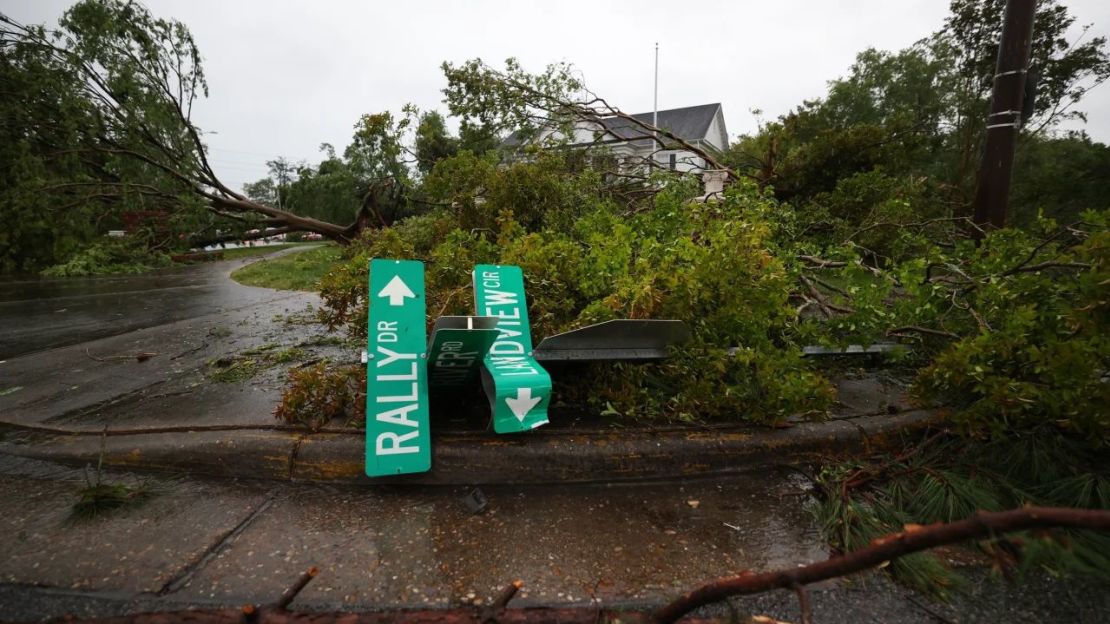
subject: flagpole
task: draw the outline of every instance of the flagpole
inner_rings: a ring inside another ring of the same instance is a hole
[[[659,46],[657,42],[655,44],[655,63],[654,86],[653,113],[653,126],[658,126],[657,118],[658,106],[658,73],[659,51]]]

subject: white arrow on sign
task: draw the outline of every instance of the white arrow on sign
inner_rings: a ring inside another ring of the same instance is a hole
[[[415,294],[412,291],[397,274],[381,291],[377,296],[388,298],[390,306],[403,306],[405,298],[415,298]]]
[[[518,388],[516,398],[510,397],[505,399],[507,404],[519,421],[523,422],[529,411],[537,405],[542,399],[542,397],[532,397],[530,388]]]

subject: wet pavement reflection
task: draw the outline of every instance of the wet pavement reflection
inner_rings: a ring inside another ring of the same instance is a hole
[[[0,360],[47,349],[59,347],[258,303],[288,294],[267,289],[243,287],[226,278],[230,272],[256,258],[237,261],[218,262],[167,269],[144,275],[53,279],[0,279],[0,350]]]
[[[513,604],[644,604],[674,595],[682,589],[717,576],[811,562],[828,556],[808,512],[807,481],[795,473],[778,471],[707,481],[599,486],[483,487],[489,504],[477,514],[464,503],[467,488],[393,487],[338,487],[304,484],[160,480],[158,495],[141,508],[120,511],[77,526],[66,521],[75,485],[66,479],[78,471],[51,472],[43,462],[0,460],[0,510],[4,519],[0,539],[2,581],[106,591],[154,592],[177,600],[237,604],[278,596],[301,571],[316,565],[321,572],[297,599],[299,605],[352,607],[441,606],[488,603],[507,583],[519,578],[525,585]]]

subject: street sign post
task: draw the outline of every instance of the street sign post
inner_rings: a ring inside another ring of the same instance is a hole
[[[366,452],[366,474],[372,477],[428,471],[431,465],[425,319],[426,307],[423,263],[417,261],[374,259],[370,265],[369,287]]]
[[[532,344],[524,288],[523,275],[520,267],[508,265],[476,265],[473,274],[477,315],[497,317],[499,334],[484,360],[485,373],[483,380],[491,405],[494,429],[498,433],[510,433],[530,430],[548,423],[547,409],[550,403],[551,377],[532,356]]]

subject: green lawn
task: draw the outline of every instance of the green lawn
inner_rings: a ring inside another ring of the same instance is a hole
[[[308,248],[304,251],[290,253],[274,259],[263,259],[233,272],[231,276],[235,281],[247,285],[286,290],[314,291],[320,278],[341,261],[341,248],[333,244]]]

